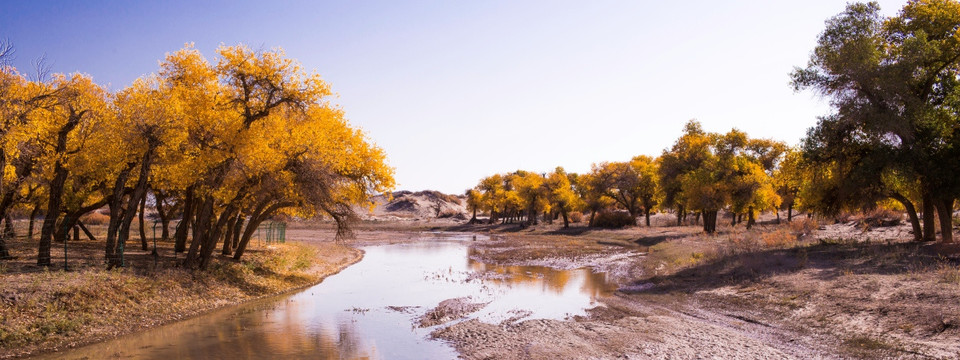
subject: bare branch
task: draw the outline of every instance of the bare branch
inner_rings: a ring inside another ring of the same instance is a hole
[[[52,64],[48,62],[46,52],[32,63],[35,73],[35,81],[40,82],[45,82],[48,77],[50,73],[52,68]]]
[[[11,65],[11,63],[14,59],[15,49],[12,42],[9,39],[5,38],[0,40],[0,72],[6,72]]]

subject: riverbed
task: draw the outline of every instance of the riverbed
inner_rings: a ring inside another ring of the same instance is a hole
[[[430,333],[439,328],[472,319],[494,324],[535,319],[562,319],[585,314],[587,309],[603,305],[596,300],[614,290],[604,274],[584,269],[559,270],[538,266],[506,266],[481,262],[471,257],[471,244],[490,240],[482,236],[433,234],[416,241],[396,244],[363,246],[363,260],[316,285],[297,293],[257,301],[101,343],[41,357],[54,359],[112,358],[133,359],[289,358],[445,359],[457,357],[456,351],[446,342],[431,338]],[[469,311],[438,317],[439,321],[423,322],[424,318],[437,314],[438,304],[451,299],[469,305]]]

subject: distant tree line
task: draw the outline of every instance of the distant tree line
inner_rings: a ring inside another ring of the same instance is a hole
[[[762,139],[749,139],[744,132],[733,130],[726,134],[706,133],[697,121],[689,121],[682,137],[659,157],[637,156],[626,162],[605,162],[593,165],[590,172],[583,174],[567,173],[560,167],[548,174],[520,171],[486,177],[474,188],[467,191],[468,207],[490,213],[489,221],[524,221],[535,224],[542,213],[548,221],[555,217],[564,217],[564,226],[569,226],[566,215],[573,211],[590,212],[589,225],[594,225],[597,214],[618,210],[626,211],[633,223],[642,216],[646,225],[650,227],[650,215],[658,210],[673,210],[677,215],[677,225],[682,224],[690,212],[700,217],[705,231],[716,232],[717,213],[723,209],[733,214],[731,222],[735,224],[747,220],[747,227],[753,226],[757,212],[775,210],[782,205],[792,209],[796,198],[784,193],[788,187],[777,185],[784,173],[779,166],[789,150],[783,143]],[[783,198],[791,200],[784,204]]]

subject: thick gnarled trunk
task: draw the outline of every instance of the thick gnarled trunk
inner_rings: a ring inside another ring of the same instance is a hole
[[[718,211],[717,210],[712,210],[708,211],[702,211],[703,217],[703,229],[705,233],[712,234],[716,232],[717,215]]]

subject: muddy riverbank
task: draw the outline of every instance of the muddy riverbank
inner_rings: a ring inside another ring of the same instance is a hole
[[[619,288],[615,293],[598,299],[602,304],[585,315],[562,320],[534,320],[493,324],[476,321],[461,322],[435,331],[432,336],[452,342],[465,359],[586,358],[960,358],[960,248],[955,245],[912,243],[906,229],[879,228],[851,230],[843,224],[821,226],[806,220],[790,224],[776,225],[771,223],[751,229],[723,227],[717,236],[702,235],[697,227],[641,227],[622,230],[565,229],[550,225],[531,228],[483,226],[476,230],[495,235],[496,241],[475,245],[473,255],[477,260],[507,265],[543,265],[561,268],[580,267],[606,272]]]

